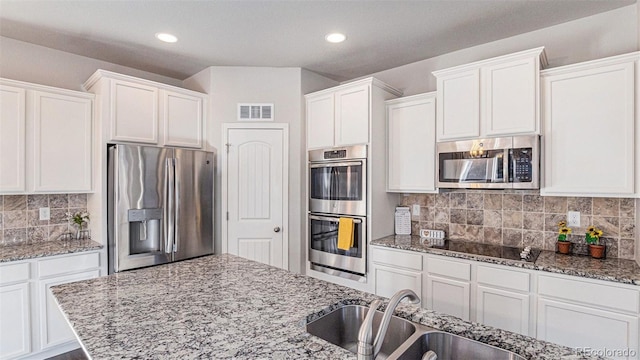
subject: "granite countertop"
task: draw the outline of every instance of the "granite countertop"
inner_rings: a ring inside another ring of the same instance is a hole
[[[407,235],[392,235],[383,238],[371,241],[371,245],[421,252],[497,264],[583,277],[616,282],[635,285],[640,285],[640,267],[635,261],[615,258],[603,259],[596,259],[586,256],[557,254],[551,251],[541,251],[535,262],[528,262],[520,260],[513,260],[483,255],[478,255],[475,248],[484,245],[480,243],[456,241],[458,251],[454,251],[435,248],[427,242],[422,242],[419,236]]]
[[[307,323],[332,310],[348,304],[368,305],[377,296],[223,253],[169,264],[124,272],[95,279],[55,286],[52,291],[85,350],[92,359],[192,359],[197,358],[240,359],[356,359],[356,355],[307,333],[304,328]],[[396,315],[433,327],[514,351],[530,359],[585,359],[572,349],[430,311],[408,304],[401,304],[396,311]]]
[[[102,249],[103,245],[92,240],[69,240],[67,241],[52,241],[29,244],[14,245],[0,246],[0,263],[5,262],[30,259],[35,258],[81,252]]]

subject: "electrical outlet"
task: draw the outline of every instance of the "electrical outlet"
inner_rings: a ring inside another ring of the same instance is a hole
[[[570,227],[579,227],[580,225],[580,212],[574,211],[569,211],[567,214],[567,226]]]
[[[415,203],[412,207],[412,216],[418,217],[419,215],[420,217],[420,205],[416,204]]]
[[[50,209],[49,207],[45,207],[43,208],[39,208],[39,220],[50,220]]]

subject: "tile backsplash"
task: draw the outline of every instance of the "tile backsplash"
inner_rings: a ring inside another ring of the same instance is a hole
[[[497,190],[454,190],[435,194],[404,194],[401,198],[401,206],[420,205],[420,216],[412,216],[412,234],[419,235],[419,229],[429,229],[444,230],[448,238],[512,246],[530,246],[554,251],[557,238],[557,223],[566,219],[567,211],[579,211],[581,215],[581,226],[572,228],[573,232],[569,237],[574,244],[574,253],[586,253],[587,247],[583,245],[586,228],[593,224],[604,231],[602,239],[607,246],[607,256],[613,258],[634,259],[635,243],[635,199],[625,198],[553,197],[541,197],[537,191]]]
[[[34,243],[57,240],[62,234],[77,231],[66,219],[66,212],[86,211],[87,205],[87,194],[39,194],[37,195],[0,195],[0,246],[28,243]],[[50,207],[50,220],[39,220],[39,208]]]

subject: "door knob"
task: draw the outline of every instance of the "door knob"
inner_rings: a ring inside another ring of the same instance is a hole
[[[279,231],[280,233],[281,228],[279,227],[275,227],[274,230],[274,232],[278,233]]]

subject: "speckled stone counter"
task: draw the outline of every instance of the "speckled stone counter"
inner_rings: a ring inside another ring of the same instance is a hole
[[[394,235],[371,241],[371,245],[421,252],[490,263],[563,274],[636,285],[640,285],[640,267],[635,261],[615,258],[600,260],[585,256],[557,254],[551,251],[542,251],[535,262],[505,259],[489,256],[476,255],[473,248],[481,244],[470,242],[457,242],[466,244],[469,252],[464,252],[464,246],[457,246],[459,251],[454,251],[435,248],[427,242],[422,242],[419,236],[399,235]]]
[[[94,359],[342,359],[355,359],[356,355],[305,332],[305,324],[332,310],[348,304],[368,305],[376,296],[230,255],[209,256],[175,263],[115,274],[110,276],[52,287],[53,292],[86,352]],[[403,304],[396,311],[397,316],[514,351],[530,359],[584,359],[571,349],[485,326],[463,321],[457,318]]]
[[[101,249],[104,246],[92,240],[72,240],[68,241],[51,241],[32,244],[15,245],[7,246],[0,246],[0,263],[5,262],[30,259],[35,258],[81,252]]]

